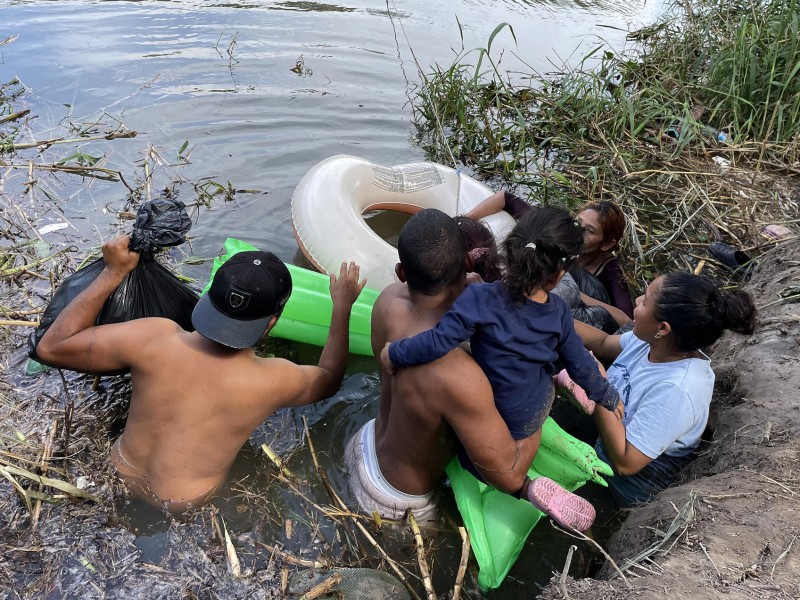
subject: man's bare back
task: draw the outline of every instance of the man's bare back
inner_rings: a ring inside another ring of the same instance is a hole
[[[221,485],[237,453],[255,428],[277,409],[289,405],[293,399],[285,393],[298,385],[287,381],[296,365],[285,360],[257,358],[252,350],[238,351],[225,348],[196,334],[187,333],[168,321],[139,324],[164,330],[141,348],[141,356],[131,367],[135,383],[126,428],[119,441],[118,449],[124,459],[146,473],[149,488],[158,498],[167,499],[174,503],[199,497]]]
[[[36,348],[45,363],[96,374],[130,368],[133,390],[126,430],[113,448],[112,461],[133,492],[154,504],[177,512],[206,500],[221,486],[238,452],[254,429],[277,408],[304,405],[332,395],[339,389],[348,355],[349,310],[363,287],[356,265],[342,266],[340,278],[332,277],[333,317],[329,337],[317,366],[301,366],[282,359],[256,357],[251,347],[235,349],[206,338],[197,331],[188,333],[167,319],[152,318],[111,325],[93,326],[101,305],[135,265],[139,257],[127,250],[127,238],[118,238],[104,246],[105,269],[95,282],[64,309]],[[279,318],[274,314],[256,336],[265,335]]]

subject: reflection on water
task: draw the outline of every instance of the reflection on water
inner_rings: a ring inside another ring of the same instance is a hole
[[[289,2],[280,2],[275,5],[276,8],[284,8],[293,10],[315,12],[353,12],[357,9],[350,7],[344,7],[331,4],[327,4],[312,2]]]
[[[103,166],[122,170],[132,181],[141,176],[134,166],[151,143],[169,163],[186,140],[191,150],[190,163],[181,169],[181,177],[194,181],[206,176],[251,192],[199,219],[193,230],[193,252],[204,257],[214,255],[229,235],[268,247],[287,260],[296,250],[288,205],[295,185],[312,165],[334,154],[349,153],[387,166],[424,158],[411,141],[409,97],[419,79],[416,66],[427,71],[433,63],[450,64],[457,49],[483,47],[499,22],[512,24],[517,43],[507,30],[496,37],[492,46],[506,69],[548,71],[598,34],[621,43],[623,32],[598,27],[606,23],[620,27],[648,20],[661,9],[659,2],[609,0],[582,5],[573,0],[538,2],[515,0],[491,3],[462,0],[450,3],[411,1],[378,5],[359,0],[347,4],[259,1],[222,5],[199,2],[138,2],[0,3],[2,23],[20,38],[3,50],[0,74],[18,75],[33,93],[32,109],[41,127],[56,127],[65,120],[89,122],[106,112],[140,134],[135,140],[118,140],[111,149],[103,145],[96,153],[108,155]],[[51,242],[81,245],[111,231],[109,214],[97,209],[119,205],[125,195],[118,185],[64,181],[65,212],[75,227],[49,236]],[[54,162],[67,156],[61,147],[52,147],[41,155],[41,160]],[[24,186],[24,174],[7,182],[7,189]]]
[[[188,0],[144,2],[0,2],[1,37],[20,35],[0,53],[0,84],[17,75],[30,90],[30,105],[42,140],[68,123],[90,123],[105,113],[140,134],[135,138],[81,146],[82,152],[104,155],[103,167],[121,170],[132,182],[142,175],[138,163],[151,145],[169,165],[188,140],[190,160],[179,172],[188,182],[208,178],[239,189],[234,201],[201,211],[192,232],[191,246],[180,249],[189,256],[215,256],[227,237],[241,238],[304,267],[292,230],[290,204],[293,188],[311,166],[332,155],[347,152],[387,166],[425,158],[412,143],[410,97],[418,80],[417,65],[426,72],[433,63],[449,65],[460,48],[484,47],[497,24],[512,24],[517,42],[505,31],[492,42],[503,67],[547,71],[598,35],[620,44],[625,32],[607,28],[648,23],[662,10],[663,2],[636,0],[525,0],[436,2],[408,0],[401,3],[269,1],[214,3]],[[333,487],[353,506],[342,465],[344,442],[377,411],[378,382],[374,359],[351,356],[346,383],[336,397],[300,410],[280,411],[259,429],[233,465],[229,495],[215,503],[229,528],[238,534],[258,530],[263,539],[284,541],[287,550],[310,556],[323,551],[344,553],[333,526],[276,480],[258,446],[265,442],[285,458],[315,503],[329,504],[304,441],[303,416]],[[44,236],[52,245],[88,248],[116,232],[113,215],[126,205],[127,193],[119,184],[62,179],[46,194],[34,188],[29,196],[43,225],[58,217],[50,208],[59,205],[71,227]],[[541,524],[498,596],[531,598],[537,585],[561,568],[570,540]],[[166,552],[168,520],[133,501],[120,510],[139,532],[138,545],[147,560],[158,563]],[[452,499],[444,498],[449,523],[434,538],[434,582],[439,590],[451,589],[461,545]],[[272,339],[261,351],[313,365],[320,349]],[[382,212],[367,219],[374,230],[393,244],[407,216]],[[30,158],[53,164],[75,150],[54,146]],[[252,494],[267,494],[274,511],[255,515],[247,499]],[[409,557],[406,533],[385,535],[382,543]],[[5,191],[24,190],[27,173],[5,175]],[[184,267],[184,273],[205,281],[211,264]],[[173,172],[163,168],[156,173],[155,188],[170,183]],[[296,520],[295,537],[285,541],[283,517]],[[194,197],[191,186],[179,186],[188,202]],[[520,68],[514,54],[528,64]]]

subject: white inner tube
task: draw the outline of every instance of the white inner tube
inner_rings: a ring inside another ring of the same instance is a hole
[[[433,162],[418,162],[389,167],[384,167],[351,155],[337,155],[322,161],[310,169],[296,187],[292,199],[292,220],[299,247],[308,260],[321,272],[338,274],[342,261],[354,261],[361,266],[361,276],[366,277],[368,286],[380,291],[397,280],[393,271],[399,259],[397,250],[373,231],[362,217],[366,211],[383,209],[412,214],[427,208],[438,209],[451,216],[465,213],[492,194],[492,190],[481,183],[451,168]],[[499,245],[516,223],[511,216],[502,211],[481,220],[492,230]]]

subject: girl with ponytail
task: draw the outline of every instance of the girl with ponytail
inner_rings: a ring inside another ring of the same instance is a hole
[[[609,381],[621,391],[625,410],[622,417],[603,408],[594,411],[599,437],[596,446],[599,456],[613,467],[617,475],[608,479],[609,486],[621,505],[626,506],[646,501],[673,483],[698,446],[707,423],[714,382],[710,361],[701,349],[718,340],[725,330],[750,335],[755,329],[756,308],[750,295],[742,291],[723,291],[705,278],[687,273],[676,272],[657,277],[636,301],[633,330],[620,336],[607,334],[579,323],[575,327],[587,347],[605,364],[612,363],[607,374]]]
[[[566,210],[544,206],[523,216],[505,241],[507,268],[501,282],[470,284],[434,328],[410,338],[387,344],[381,354],[381,361],[390,373],[396,368],[431,362],[443,356],[469,339],[473,356],[491,383],[497,408],[515,440],[541,435],[541,427],[550,412],[554,396],[553,377],[557,360],[564,364],[570,376],[586,389],[589,399],[613,412],[620,403],[619,393],[605,378],[599,365],[585,348],[574,327],[569,307],[564,300],[551,293],[573,260],[580,255],[583,244],[583,230]],[[540,477],[533,481],[527,479],[518,493],[566,527],[587,530],[594,518],[594,509],[587,501],[572,494],[548,478]],[[458,454],[463,466],[478,476],[469,458],[463,452]]]

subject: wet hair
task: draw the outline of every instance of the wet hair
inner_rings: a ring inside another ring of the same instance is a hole
[[[693,351],[711,344],[718,340],[724,331],[728,329],[743,334],[752,334],[755,328],[756,316],[756,308],[752,298],[748,293],[740,290],[727,291],[718,289],[716,285],[705,277],[682,272],[675,272],[664,275],[660,292],[655,300],[654,314],[657,320],[669,322],[676,348],[682,351]]]
[[[399,237],[398,246],[400,261],[403,267],[408,285],[411,290],[427,295],[433,295],[459,282],[465,273],[465,247],[458,227],[453,219],[441,211],[434,209],[424,209],[411,217],[402,230]]]
[[[504,277],[504,284],[514,302],[521,303],[535,290],[542,287],[549,278],[568,268],[573,260],[580,254],[583,247],[583,231],[575,219],[564,209],[552,207],[542,207],[523,215],[505,241],[507,271]]]
[[[626,219],[624,214],[618,205],[609,201],[597,201],[590,202],[581,207],[580,212],[587,210],[593,210],[597,212],[599,216],[599,221],[603,234],[602,242],[605,243],[611,240],[616,240],[615,245],[608,251],[614,251],[619,247],[619,243],[622,239],[624,234],[626,223]]]
[[[489,228],[481,222],[466,216],[461,215],[453,218],[460,231],[463,242],[465,246],[465,251],[471,255],[474,263],[474,271],[480,275],[484,282],[490,283],[496,281],[502,277],[501,260],[494,236]]]

